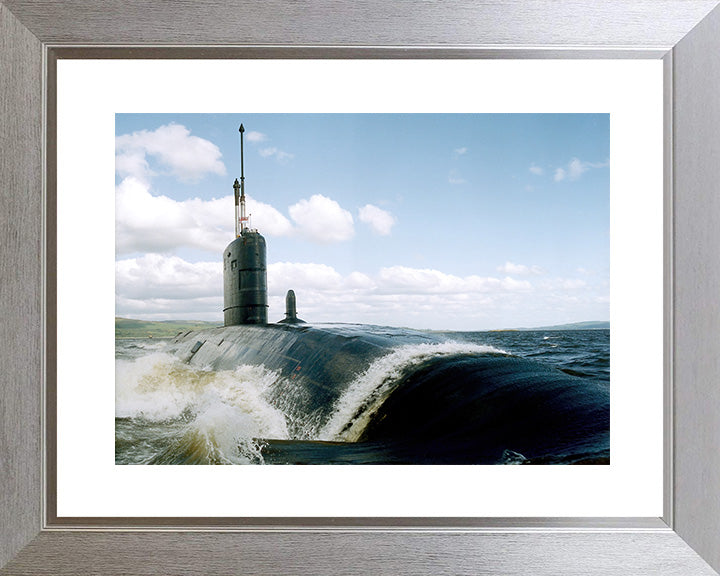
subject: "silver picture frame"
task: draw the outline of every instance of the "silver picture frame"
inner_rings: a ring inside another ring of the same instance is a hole
[[[305,2],[210,0],[201,3],[130,0],[0,0],[0,438],[0,574],[560,574],[713,575],[720,569],[720,414],[720,341],[715,332],[720,323],[720,225],[720,198],[716,184],[720,179],[720,0],[634,0],[611,2],[534,0],[381,1],[309,0]],[[55,408],[52,391],[54,356],[54,207],[55,167],[54,66],[60,58],[140,58],[646,58],[663,60],[665,75],[665,362],[665,498],[662,518],[439,518],[79,519],[57,518],[54,491]]]

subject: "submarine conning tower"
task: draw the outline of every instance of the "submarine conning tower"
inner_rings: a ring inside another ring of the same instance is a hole
[[[250,324],[267,324],[268,301],[267,296],[266,247],[265,238],[255,230],[247,230],[228,245],[224,252],[223,266],[224,272],[224,326]]]
[[[241,146],[241,174],[240,183],[236,178],[233,186],[235,198],[235,239],[225,248],[223,256],[224,295],[224,326],[254,324],[267,324],[268,306],[267,283],[266,244],[264,237],[256,230],[249,227],[249,218],[245,213],[243,142],[244,127],[241,123],[239,131]]]

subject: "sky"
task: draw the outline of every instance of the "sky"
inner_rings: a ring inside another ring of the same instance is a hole
[[[240,123],[244,125],[245,190],[251,223],[267,241],[269,322],[283,319],[287,289],[296,291],[298,317],[310,322],[345,322],[444,330],[484,330],[609,320],[609,152],[610,125],[609,114],[116,114],[115,207],[116,261],[116,316],[150,320],[222,320],[222,251],[234,238],[233,181],[240,176]]]

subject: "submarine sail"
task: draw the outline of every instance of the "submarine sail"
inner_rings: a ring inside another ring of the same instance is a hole
[[[223,260],[224,294],[224,326],[253,324],[267,324],[268,308],[267,285],[266,243],[264,237],[255,229],[248,228],[248,219],[245,210],[244,170],[243,150],[242,146],[244,129],[242,123],[239,128],[241,140],[241,175],[240,182],[236,179],[233,186],[235,195],[235,222],[236,238],[225,248]]]

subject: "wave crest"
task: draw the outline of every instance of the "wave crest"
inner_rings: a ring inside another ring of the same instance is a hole
[[[260,452],[256,438],[288,439],[288,428],[284,414],[267,400],[266,393],[279,376],[261,366],[242,365],[234,370],[214,371],[190,365],[167,353],[158,352],[130,360],[116,360],[116,417],[137,419],[148,423],[182,419],[186,423],[169,450],[176,453],[182,451],[187,459],[210,463],[248,463],[259,458]]]
[[[491,346],[450,341],[439,343],[426,343],[402,346],[372,363],[367,370],[355,378],[335,404],[333,412],[318,435],[320,440],[353,442],[357,440],[377,410],[398,383],[402,374],[408,370],[430,359],[445,356],[484,354],[507,354],[507,352]]]

